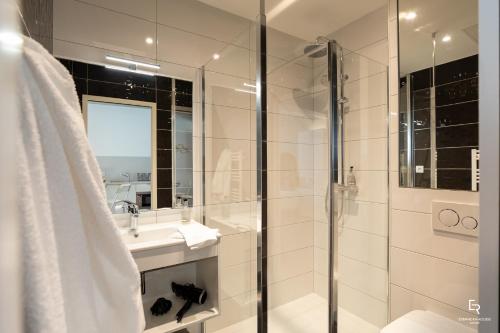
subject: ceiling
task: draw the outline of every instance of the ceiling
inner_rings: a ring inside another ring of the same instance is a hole
[[[387,5],[387,0],[266,0],[266,13],[268,26],[307,41],[314,41],[318,35],[328,35],[335,31],[381,7]],[[204,3],[250,20],[255,21],[258,14],[258,6],[259,0],[199,0]]]
[[[432,34],[436,32],[436,54],[435,59],[436,65],[473,55],[478,53],[477,29],[478,19],[478,0],[399,0],[399,8],[400,16],[399,20],[400,74],[402,75],[432,66],[433,39]],[[416,13],[416,17],[412,20],[403,19],[401,14],[410,12]],[[446,42],[442,41],[444,36],[450,36],[450,41]]]

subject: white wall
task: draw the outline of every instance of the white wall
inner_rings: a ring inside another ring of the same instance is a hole
[[[390,65],[389,73],[390,79],[390,150],[391,215],[390,254],[390,319],[393,320],[414,309],[430,310],[456,320],[460,317],[468,317],[473,316],[468,312],[468,299],[478,299],[478,241],[475,239],[437,233],[432,230],[431,207],[433,200],[478,204],[479,194],[473,192],[407,188],[399,188],[398,177],[398,72],[397,7],[396,0],[390,0],[388,24]]]
[[[21,51],[22,43],[18,43],[22,36],[18,26],[19,18],[16,6],[18,1],[11,0],[0,2],[0,70],[2,74],[0,78],[0,99],[2,103],[2,112],[0,112],[0,153],[2,157],[2,163],[0,163],[0,182],[4,189],[0,193],[0,210],[2,214],[0,221],[0,283],[5,287],[0,298],[0,332],[21,332],[23,327],[22,308],[22,285],[23,279],[21,269],[22,265],[21,248],[21,228],[17,214],[17,164],[16,143],[19,133],[18,122],[19,110],[18,106],[17,79],[20,69]]]

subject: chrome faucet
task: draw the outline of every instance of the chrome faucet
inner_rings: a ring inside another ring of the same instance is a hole
[[[127,209],[130,214],[130,216],[129,231],[133,233],[134,237],[138,237],[139,235],[138,229],[139,211],[138,205],[129,201],[124,201],[127,205]]]

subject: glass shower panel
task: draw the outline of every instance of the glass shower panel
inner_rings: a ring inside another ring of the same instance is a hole
[[[204,109],[204,133],[200,144],[204,147],[204,172],[203,182],[204,190],[204,213],[206,225],[218,229],[222,236],[220,245],[219,266],[221,305],[221,315],[205,323],[205,332],[210,333],[243,332],[256,333],[256,301],[257,297],[256,274],[256,241],[255,146],[255,121],[254,103],[255,99],[255,67],[251,63],[255,53],[254,28],[253,18],[257,15],[258,1],[248,2],[245,12],[236,13],[225,10],[222,1],[211,1],[212,7],[203,4],[204,9],[202,13],[205,21],[211,23],[206,27],[219,40],[201,70],[203,79],[201,104]]]
[[[329,274],[327,201],[328,177],[328,133],[329,91],[327,46],[324,41],[307,41],[268,27],[267,32],[267,123],[267,177],[268,201],[267,242],[268,332],[328,332],[328,278]]]
[[[344,90],[344,103],[339,103],[339,112],[343,122],[343,150],[339,156],[339,165],[343,166],[343,172],[336,187],[335,215],[338,238],[336,274],[338,278],[338,332],[345,333],[355,332],[360,333],[378,332],[386,325],[388,316],[388,145],[387,66],[360,54],[344,49],[342,61],[344,76],[338,78]]]

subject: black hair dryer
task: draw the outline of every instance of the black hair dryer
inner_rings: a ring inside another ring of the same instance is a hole
[[[183,285],[172,282],[171,287],[176,296],[182,298],[186,300],[186,302],[182,308],[176,313],[177,322],[181,322],[184,315],[191,307],[193,303],[200,304],[204,304],[207,298],[207,293],[204,289],[198,288],[193,284],[187,284]]]

